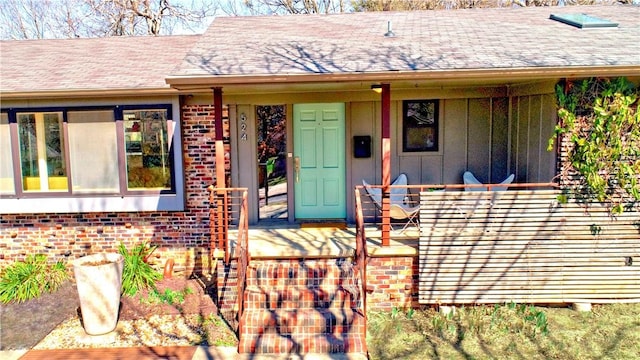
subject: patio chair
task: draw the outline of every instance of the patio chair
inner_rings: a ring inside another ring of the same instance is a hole
[[[406,187],[391,187],[389,196],[390,200],[390,218],[397,220],[406,220],[405,224],[400,232],[404,232],[409,225],[411,224],[419,228],[418,220],[419,206],[410,206],[407,202],[408,193]],[[378,210],[382,211],[382,188],[374,188],[363,179],[362,182],[366,192],[373,202]],[[392,182],[391,186],[404,186],[408,185],[408,182],[406,174],[402,173]]]
[[[478,180],[470,171],[465,171],[463,175],[463,180],[465,185],[479,185],[484,184]],[[488,187],[465,187],[465,191],[487,191]],[[502,184],[506,185],[512,183],[514,179],[515,175],[512,174],[498,184]],[[490,189],[493,191],[503,191],[507,190],[508,186],[495,186]]]

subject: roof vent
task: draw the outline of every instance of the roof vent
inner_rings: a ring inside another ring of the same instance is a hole
[[[388,21],[388,29],[386,33],[383,35],[386,37],[395,37],[395,35],[392,30],[392,28],[391,21]]]
[[[550,19],[554,20],[570,25],[580,28],[589,28],[612,27],[617,27],[619,23],[614,23],[608,20],[599,18],[585,14],[577,14],[551,14]]]

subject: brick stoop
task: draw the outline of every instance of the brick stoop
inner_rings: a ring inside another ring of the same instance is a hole
[[[358,273],[349,259],[330,259],[308,260],[293,259],[289,260],[252,260],[247,273],[247,287],[244,295],[245,309],[240,323],[239,346],[239,353],[366,353],[365,332],[365,318],[362,307]]]
[[[236,260],[231,261],[230,263],[225,265],[223,260],[218,260],[215,273],[214,274],[216,281],[214,288],[209,290],[209,292],[214,299],[215,303],[219,310],[220,314],[231,327],[236,331],[238,330],[237,308],[236,309],[237,299],[237,274],[238,276],[237,268],[238,264]]]

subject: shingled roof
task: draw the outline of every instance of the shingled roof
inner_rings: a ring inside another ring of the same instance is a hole
[[[349,13],[345,14],[240,17],[218,17],[203,35],[152,37],[116,37],[92,39],[0,41],[0,94],[21,97],[36,93],[47,95],[85,93],[168,92],[171,86],[184,89],[231,84],[263,84],[316,81],[347,81],[426,78],[435,79],[456,74],[463,80],[479,74],[486,79],[517,74],[560,76],[585,75],[640,74],[640,6],[569,6],[565,7],[500,8],[439,11]],[[614,28],[581,29],[549,19],[550,14],[584,13],[620,24]],[[386,36],[389,24],[395,36]]]
[[[412,73],[459,70],[555,68],[566,67],[640,66],[640,6],[568,6],[560,7],[504,8],[436,11],[349,13],[345,14],[217,18],[185,58],[178,70],[170,74],[169,83],[195,82],[213,78],[222,81],[231,78],[241,81],[249,77],[255,82],[259,77],[320,75],[400,73]],[[606,19],[619,24],[616,28],[580,29],[550,19],[550,15],[559,13],[584,13]],[[395,36],[386,38],[389,23]]]
[[[0,41],[0,91],[4,94],[25,92],[74,92],[93,91],[170,90],[164,78],[176,69],[188,51],[195,43],[199,36],[195,35],[182,36],[150,37],[117,37],[43,40]]]

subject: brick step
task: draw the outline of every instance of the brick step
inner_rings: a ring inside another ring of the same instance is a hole
[[[282,309],[297,309],[352,308],[361,308],[360,288],[353,286],[342,287],[344,286],[330,287],[313,285],[308,287],[291,286],[282,288],[274,287],[261,288],[256,286],[250,286],[245,290],[244,299],[245,309],[267,309],[271,310]]]
[[[279,332],[271,328],[263,332],[256,331],[251,333],[240,333],[240,340],[238,348],[240,353],[296,353],[300,354],[313,353],[358,353],[366,351],[366,336],[364,330],[364,316],[359,314],[353,318],[362,320],[357,320],[361,325],[349,327],[344,327],[342,332],[334,333],[322,333],[306,332],[300,329],[293,331],[288,328],[281,327]],[[316,327],[320,326],[315,324]]]
[[[244,310],[239,328],[239,352],[246,353],[361,353],[366,351],[366,323],[364,313],[358,309],[362,307],[358,273],[350,259],[284,260],[253,260],[247,270],[246,286],[244,295]]]
[[[343,334],[353,331],[360,332],[365,330],[365,319],[362,311],[356,309],[344,308],[342,309],[280,309],[276,310],[256,309],[248,309],[244,311],[242,315],[243,333],[249,333],[262,334],[272,332],[280,334],[290,334],[294,333],[307,334],[333,334],[337,336]]]
[[[270,286],[301,286],[324,285],[355,285],[357,278],[353,263],[349,260],[343,259],[323,259],[319,260],[308,260],[301,262],[296,260],[262,261],[253,261],[247,271],[247,286],[253,286],[263,287]]]
[[[361,312],[351,309],[302,309],[300,310],[247,310],[242,317],[242,329],[239,338],[253,338],[268,334],[274,334],[294,338],[301,336],[318,335],[324,335],[341,338],[351,334],[365,333],[365,317]]]

